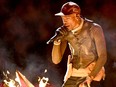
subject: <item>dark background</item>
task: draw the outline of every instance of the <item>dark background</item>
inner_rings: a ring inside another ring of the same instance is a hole
[[[8,70],[12,73],[8,76],[11,78],[15,78],[15,71],[18,70],[26,76],[33,84],[37,84],[38,82],[37,83],[38,76],[42,77],[44,76],[49,78],[49,83],[55,87],[60,87],[63,81],[63,77],[65,73],[66,69],[66,64],[67,56],[69,52],[68,48],[61,63],[57,65],[53,64],[51,60],[51,56],[52,44],[47,45],[46,42],[54,35],[54,31],[60,26],[62,25],[62,21],[61,21],[60,17],[55,17],[54,14],[60,11],[61,6],[66,2],[71,0],[69,0],[0,0],[0,77],[1,83],[4,78],[3,74],[2,73],[7,71]],[[116,1],[114,0],[72,0],[73,1],[80,5],[82,11],[81,12],[82,16],[83,16],[94,21],[102,26],[105,35],[107,47],[108,58],[107,62],[105,66],[106,70],[106,78],[104,82],[102,82],[103,87],[116,87],[116,82],[115,84],[116,78],[116,43],[116,21],[115,23],[116,17]],[[43,73],[45,69],[47,69],[47,73]]]

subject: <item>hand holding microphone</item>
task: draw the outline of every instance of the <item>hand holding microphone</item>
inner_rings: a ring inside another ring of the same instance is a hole
[[[55,32],[55,35],[53,37],[52,36],[48,42],[47,40],[47,44],[51,43],[52,42],[57,41],[63,39],[64,36],[68,35],[68,29],[64,26],[59,27]]]

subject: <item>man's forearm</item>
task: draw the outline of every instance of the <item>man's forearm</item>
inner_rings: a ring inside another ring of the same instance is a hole
[[[105,56],[101,56],[104,58],[99,58],[96,62],[96,63],[93,69],[89,75],[90,77],[94,78],[100,71],[105,64],[107,59],[106,55],[103,55]]]
[[[58,64],[61,60],[61,54],[60,45],[61,44],[57,43],[54,42],[52,50],[52,59],[53,63]]]

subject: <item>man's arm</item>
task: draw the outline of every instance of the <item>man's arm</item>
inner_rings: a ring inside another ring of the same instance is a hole
[[[101,27],[99,25],[95,24],[95,27],[94,25],[92,31],[93,35],[92,33],[94,39],[97,51],[98,57],[98,58],[94,67],[92,71],[89,76],[92,77],[90,76],[95,77],[104,65],[106,62],[107,58],[106,45],[105,39],[104,36],[103,31]]]
[[[67,45],[67,41],[57,42],[59,41],[54,41],[52,51],[52,60],[54,64],[56,64],[60,63],[60,62],[62,59],[64,53]]]

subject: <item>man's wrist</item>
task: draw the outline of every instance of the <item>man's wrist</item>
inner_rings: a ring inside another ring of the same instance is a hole
[[[54,41],[53,44],[56,45],[60,45],[61,43],[61,41],[59,39],[58,41]]]

